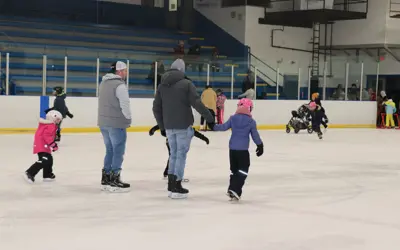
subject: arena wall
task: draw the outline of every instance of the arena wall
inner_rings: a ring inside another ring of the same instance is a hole
[[[42,103],[46,98],[37,97],[15,96],[2,96],[0,99],[1,115],[0,128],[0,133],[32,133],[37,126],[37,121],[40,116],[40,112],[53,103],[52,97],[48,99],[48,103]],[[354,102],[324,101],[323,104],[326,110],[331,124],[330,128],[375,128],[376,102]],[[285,100],[278,101],[274,100],[257,100],[255,104],[253,115],[260,129],[284,129],[285,125],[291,117],[291,110],[297,109],[305,101]],[[67,104],[70,110],[74,115],[73,119],[66,118],[63,122],[63,132],[98,132],[97,123],[97,98],[89,97],[68,97]],[[133,123],[129,131],[134,132],[144,132],[156,124],[152,111],[152,107],[153,99],[132,98],[131,101],[131,106],[133,118]],[[226,102],[225,115],[225,119],[235,112],[237,100],[229,100]],[[194,111],[196,121],[194,125],[199,125],[199,115]]]

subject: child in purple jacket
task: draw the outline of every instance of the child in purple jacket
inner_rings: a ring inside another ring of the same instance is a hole
[[[231,169],[230,182],[227,194],[232,200],[240,200],[242,193],[242,189],[247,178],[250,165],[249,145],[250,141],[249,136],[250,135],[257,146],[256,153],[259,158],[263,153],[263,143],[257,130],[256,126],[256,122],[252,117],[251,112],[253,108],[253,104],[250,99],[244,98],[239,101],[237,110],[235,115],[231,116],[227,122],[223,124],[214,126],[212,130],[219,131],[225,131],[232,128],[232,134],[229,143],[230,171]]]

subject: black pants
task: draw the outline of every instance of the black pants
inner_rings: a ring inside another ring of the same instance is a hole
[[[215,122],[215,114],[214,110],[210,109],[208,109],[211,113],[212,117],[213,116]],[[204,125],[205,120],[203,116],[201,118],[201,125]]]
[[[247,150],[231,150],[229,151],[230,163],[230,167],[231,173],[230,178],[230,182],[228,190],[231,190],[235,192],[240,196],[242,195],[242,189],[245,183],[246,178],[247,178],[250,165],[250,158],[249,151]]]
[[[320,111],[321,110],[316,110],[311,113],[312,119],[312,126],[313,130],[319,134],[321,134],[322,133],[320,128],[322,121],[323,115],[324,117],[324,112]]]
[[[168,139],[166,140],[166,144],[168,151],[169,156],[168,159],[167,164],[163,174],[165,178],[168,174],[169,164],[169,158],[171,154],[170,151],[170,147],[168,143]]]
[[[53,158],[51,154],[47,153],[38,153],[38,161],[37,161],[27,170],[28,174],[33,175],[31,176],[36,176],[38,172],[42,169],[43,169],[43,178],[50,178],[53,172]]]
[[[323,128],[327,128],[327,124],[328,118],[326,115],[325,110],[322,106],[321,108],[322,116],[321,120],[321,124],[325,127]]]

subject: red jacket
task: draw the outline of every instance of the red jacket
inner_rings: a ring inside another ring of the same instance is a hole
[[[33,152],[34,154],[43,153],[47,153],[51,154],[52,153],[52,149],[51,148],[55,146],[55,138],[57,129],[57,125],[51,121],[47,120],[41,118],[39,121],[39,125],[34,137],[34,143]]]

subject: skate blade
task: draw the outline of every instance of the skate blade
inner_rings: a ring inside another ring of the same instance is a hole
[[[168,197],[171,198],[172,194],[172,192],[170,191],[168,191]]]
[[[112,187],[110,186],[107,190],[108,192],[113,193],[126,193],[130,192],[130,188],[126,188]]]
[[[104,191],[108,191],[109,187],[108,185],[101,185],[101,189],[99,190]]]
[[[50,178],[43,178],[43,182],[55,182],[56,181],[55,177],[54,179]]]
[[[170,198],[173,199],[186,199],[188,198],[188,194],[172,193],[171,194]]]
[[[23,176],[23,177],[26,183],[27,182],[29,184],[34,184],[34,182],[30,179],[28,177],[25,173]]]

